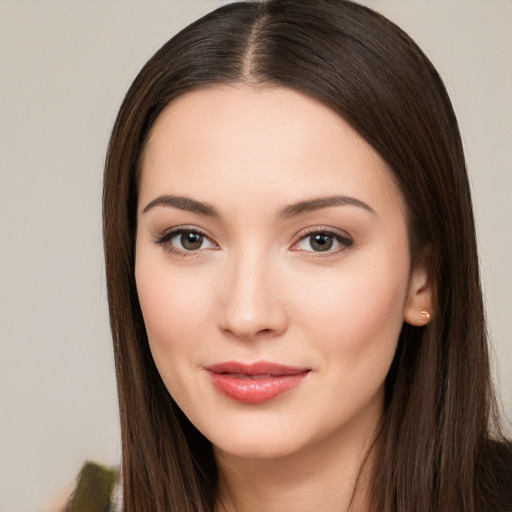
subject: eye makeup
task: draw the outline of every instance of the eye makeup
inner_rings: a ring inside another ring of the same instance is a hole
[[[188,256],[196,254],[200,251],[207,250],[216,250],[219,248],[217,244],[211,240],[209,236],[203,231],[195,227],[183,226],[169,229],[155,239],[154,243],[163,247],[166,251],[183,256]]]
[[[313,227],[306,230],[300,237],[298,241],[293,244],[291,250],[309,252],[315,253],[315,256],[327,256],[336,254],[353,246],[354,240],[346,234],[342,234],[330,228]]]
[[[190,256],[195,255],[205,250],[217,250],[221,248],[202,230],[194,226],[181,226],[166,230],[164,233],[155,238],[154,243],[163,247],[167,252],[184,256]],[[336,254],[353,246],[354,240],[346,234],[342,234],[330,228],[312,227],[302,233],[296,242],[290,247],[290,251],[309,253],[319,256],[328,256]]]

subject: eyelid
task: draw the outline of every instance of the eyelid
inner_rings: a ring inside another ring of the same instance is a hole
[[[331,256],[347,249],[354,245],[354,238],[346,232],[331,227],[313,226],[298,233],[294,238],[295,240],[292,245],[291,249],[292,251],[308,253],[315,257],[320,257]],[[330,235],[340,243],[341,247],[333,250],[319,251],[299,249],[294,249],[294,247],[307,238],[316,234],[321,234]]]
[[[318,257],[332,256],[353,246],[354,242],[352,236],[345,232],[335,228],[322,226],[312,226],[301,231],[294,236],[294,240],[290,250],[297,252],[310,253],[311,256]],[[165,230],[161,233],[155,236],[154,243],[162,246],[169,252],[184,256],[196,256],[201,252],[208,250],[218,250],[220,248],[216,241],[205,230],[192,225],[182,225],[180,226],[174,226]],[[322,251],[309,250],[295,248],[298,244],[307,238],[316,234],[320,234],[332,236],[341,246],[333,250],[329,249]],[[213,247],[195,249],[193,250],[183,250],[170,244],[171,240],[182,233],[195,233],[208,240]]]
[[[184,256],[194,256],[203,251],[208,250],[218,250],[219,246],[209,234],[202,229],[191,225],[184,225],[180,226],[175,226],[167,229],[163,232],[155,236],[154,241],[155,244],[163,246],[168,252]],[[188,250],[183,250],[171,245],[170,243],[172,239],[183,233],[195,233],[208,240],[214,247],[209,247],[204,249]]]

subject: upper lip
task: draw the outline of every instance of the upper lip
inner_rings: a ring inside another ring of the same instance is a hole
[[[233,361],[232,361],[215,364],[205,367],[209,372],[220,374],[237,374],[253,376],[258,375],[268,375],[272,376],[293,375],[303,373],[310,370],[308,368],[300,367],[294,367],[276,363],[264,361],[258,361],[250,364]]]

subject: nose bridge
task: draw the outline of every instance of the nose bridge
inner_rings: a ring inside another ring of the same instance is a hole
[[[251,338],[258,335],[276,336],[284,331],[287,322],[284,305],[280,293],[280,289],[276,285],[276,281],[278,269],[276,263],[269,252],[252,244],[248,243],[234,251],[229,258],[229,263],[224,282],[223,297],[222,329],[240,338]]]

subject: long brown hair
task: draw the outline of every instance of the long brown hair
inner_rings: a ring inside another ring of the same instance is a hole
[[[286,86],[310,95],[336,111],[387,161],[406,201],[411,253],[414,262],[423,257],[429,269],[435,296],[434,318],[425,329],[404,324],[386,386],[385,410],[373,449],[375,465],[371,496],[372,510],[404,512],[478,512],[502,509],[499,475],[505,475],[499,466],[501,445],[490,440],[500,435],[491,378],[470,191],[456,118],[442,81],[428,59],[404,32],[374,11],[345,0],[272,0],[265,2],[241,2],[224,6],[187,27],[163,46],[142,69],[126,95],[115,124],[107,155],[104,182],[104,237],[108,294],[118,382],[122,440],[122,470],[125,512],[185,512],[213,511],[216,497],[217,471],[211,446],[180,411],[163,384],[151,356],[135,286],[134,271],[138,169],[145,142],[158,115],[178,95],[209,85],[243,83],[258,86]]]

